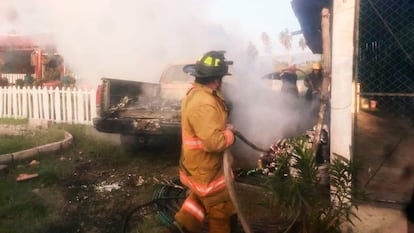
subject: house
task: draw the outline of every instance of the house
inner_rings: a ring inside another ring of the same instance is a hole
[[[62,57],[58,54],[50,36],[46,35],[23,35],[9,34],[7,35],[0,35],[0,72],[3,78],[7,78],[10,83],[14,84],[17,79],[23,79],[26,74],[31,74],[35,80],[40,80],[43,82],[59,80],[61,76],[63,76],[65,69]]]

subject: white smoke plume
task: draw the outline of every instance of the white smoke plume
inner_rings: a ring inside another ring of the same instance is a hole
[[[265,147],[284,134],[283,126],[290,125],[294,126],[299,117],[289,101],[282,101],[279,95],[269,90],[269,86],[261,78],[264,74],[272,72],[272,57],[263,57],[253,61],[248,59],[247,48],[251,38],[247,38],[238,24],[222,24],[210,18],[205,6],[208,2],[196,0],[125,0],[121,1],[109,0],[73,0],[67,1],[45,0],[1,0],[0,5],[0,29],[3,34],[12,31],[21,34],[47,33],[53,37],[59,52],[65,60],[65,64],[79,76],[81,83],[94,89],[102,76],[140,81],[157,82],[163,69],[167,64],[180,60],[193,61],[207,50],[227,50],[227,59],[234,60],[232,82],[236,85],[227,93],[234,104],[234,110],[232,117],[237,127],[249,138]],[[284,22],[274,22],[280,24]]]
[[[63,56],[67,65],[85,81],[89,84],[95,84],[100,77],[105,76],[146,81],[157,82],[160,74],[165,65],[176,60],[193,60],[208,50],[215,49],[226,50],[230,53],[240,49],[235,46],[244,46],[242,36],[227,32],[222,26],[211,22],[199,1],[187,0],[166,1],[160,0],[119,1],[109,0],[98,0],[84,1],[80,0],[66,1],[40,0],[27,1],[15,0],[1,3],[0,7],[5,14],[4,27],[22,34],[33,33],[49,33],[55,40],[58,50]]]

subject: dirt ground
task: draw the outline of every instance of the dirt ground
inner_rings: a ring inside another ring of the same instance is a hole
[[[177,164],[179,152],[176,148],[169,148],[164,150],[146,151],[132,155],[131,159],[122,159],[112,158],[95,160],[91,159],[83,159],[79,156],[75,164],[75,170],[72,177],[67,178],[58,184],[64,195],[65,203],[63,211],[63,221],[50,227],[47,233],[122,233],[127,217],[131,210],[140,205],[151,201],[155,185],[169,183],[177,174],[178,168]],[[111,143],[117,143],[119,136],[115,135],[98,133],[91,129],[90,135]],[[128,220],[128,225],[134,227],[142,223],[137,219]]]
[[[360,220],[354,220],[355,226],[345,227],[344,232],[351,233],[403,233],[408,232],[408,227],[407,222],[402,213],[402,209],[404,205],[408,200],[410,196],[414,182],[414,176],[407,173],[406,168],[410,166],[414,142],[414,131],[409,123],[384,119],[371,112],[360,112],[356,119],[357,121],[355,139],[356,152],[355,157],[361,164],[362,168],[357,179],[360,186],[364,186],[370,194],[371,200],[367,202],[361,202],[358,207],[357,214]],[[117,204],[113,201],[109,201],[103,204],[97,203],[100,198],[104,200],[123,198],[128,196],[133,196],[138,190],[132,185],[119,193],[117,198],[108,198],[114,194],[98,194],[83,201],[86,206],[96,202],[101,208],[106,210],[106,214],[101,214],[100,220],[95,219],[96,224],[105,222],[109,229],[119,229],[121,220],[127,206],[134,202],[132,198],[122,204]],[[165,157],[170,165],[169,169],[169,176],[173,177],[177,168],[176,163],[177,155]],[[136,174],[137,170],[134,165],[130,164],[122,169],[116,177],[127,177],[127,173]],[[98,134],[106,140],[119,140],[116,136],[110,135]],[[114,173],[108,172],[108,174],[100,177],[103,181]],[[79,190],[78,196],[82,196],[83,191],[87,195],[86,190]],[[112,222],[107,220],[109,212],[112,217]],[[88,177],[83,177],[92,181],[94,177]],[[110,172],[113,167],[106,167]],[[110,208],[115,205],[117,208]],[[123,205],[123,209],[119,207]]]
[[[70,233],[74,232],[97,233],[107,233],[122,232],[126,218],[132,209],[151,200],[153,193],[154,185],[167,183],[173,178],[177,176],[179,151],[177,148],[136,153],[135,157],[142,159],[120,160],[86,160],[79,156],[73,177],[60,182],[59,187],[64,194],[65,201],[62,218],[62,222],[49,227],[48,233]],[[408,174],[405,168],[410,166],[414,142],[414,133],[410,126],[389,121],[368,112],[359,113],[356,135],[356,157],[361,161],[363,168],[358,178],[359,185],[365,185],[372,195],[372,201],[360,203],[357,214],[360,219],[355,221],[355,226],[347,227],[344,232],[351,233],[403,233],[408,232],[407,222],[401,211],[403,205],[409,198],[414,182],[413,175]],[[119,144],[119,135],[98,133],[94,129],[90,129],[87,134],[108,142]],[[141,223],[136,219],[129,222],[131,226],[136,226]]]

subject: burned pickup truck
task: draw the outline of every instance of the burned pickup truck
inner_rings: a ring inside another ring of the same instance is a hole
[[[184,64],[175,64],[167,67],[162,74],[158,83],[154,83],[116,79],[106,78],[102,78],[96,94],[97,110],[97,117],[93,119],[93,124],[96,129],[101,132],[120,134],[121,143],[124,148],[130,150],[142,149],[142,148],[160,145],[174,144],[178,145],[181,138],[181,121],[180,110],[181,100],[193,81],[193,77],[187,74],[182,71]]]

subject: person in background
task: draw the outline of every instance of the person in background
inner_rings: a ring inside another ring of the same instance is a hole
[[[296,65],[294,64],[292,65],[290,65],[288,69],[285,71],[281,73],[280,78],[281,76],[282,85],[281,89],[282,93],[288,95],[288,96],[297,98],[298,96],[297,78],[298,79],[296,72]]]
[[[223,77],[229,75],[228,68],[233,62],[225,60],[224,51],[208,51],[194,64],[187,65],[182,69],[195,77],[195,81],[182,100],[181,110],[182,128],[182,147],[179,165],[179,172],[180,180],[189,190],[189,194],[176,214],[174,223],[169,228],[169,232],[180,233],[193,233],[200,232],[204,220],[208,219],[209,233],[231,233],[231,223],[236,213],[228,192],[224,176],[223,163],[224,151],[234,143],[234,126],[227,124],[228,108],[220,90]]]
[[[320,102],[321,90],[323,78],[321,67],[319,63],[314,63],[312,66],[312,72],[306,76],[305,81],[304,79],[304,84],[307,89],[305,96],[306,101],[307,99],[307,104],[309,107],[308,109],[311,116],[315,116],[315,118],[319,110]]]
[[[321,68],[319,63],[314,63],[312,66],[312,72],[306,76],[306,77],[304,81],[304,85],[308,88],[307,89],[305,96],[306,99],[309,100],[317,99],[319,96],[321,91],[321,87],[323,78]]]

